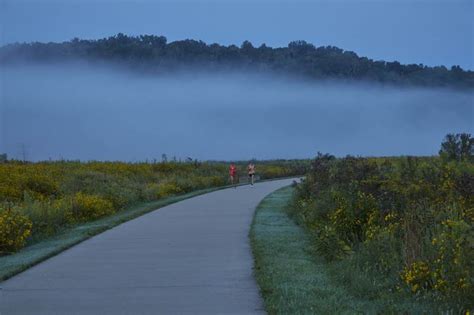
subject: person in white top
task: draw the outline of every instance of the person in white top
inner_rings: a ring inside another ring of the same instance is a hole
[[[249,181],[251,184],[252,186],[254,183],[255,169],[255,165],[251,162],[250,162],[247,168],[248,171]]]

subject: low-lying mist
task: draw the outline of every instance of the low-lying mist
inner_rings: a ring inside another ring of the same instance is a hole
[[[129,71],[75,64],[48,66],[3,66],[0,81],[0,153],[5,152],[11,157],[33,160],[58,159],[136,160],[159,159],[164,152],[168,157],[208,159],[293,158],[312,157],[317,151],[328,152],[337,155],[431,155],[437,153],[441,141],[447,132],[474,132],[474,92],[464,92],[442,89],[397,88],[377,85],[324,82],[318,83],[284,79],[272,76],[194,72],[160,76],[148,76]]]

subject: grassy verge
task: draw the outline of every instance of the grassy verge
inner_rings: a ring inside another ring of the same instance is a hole
[[[139,204],[110,216],[94,221],[78,225],[65,229],[60,233],[50,238],[45,239],[25,248],[14,254],[0,257],[0,281],[3,281],[77,244],[91,237],[125,222],[162,207],[180,201],[199,195],[230,187],[225,185],[224,187],[212,188],[197,191],[181,195],[169,197],[161,200]]]
[[[266,197],[257,208],[251,229],[250,236],[255,263],[255,275],[264,300],[266,311],[270,314],[341,314],[415,313],[419,314],[429,312],[426,308],[412,300],[406,300],[394,294],[384,294],[380,296],[365,296],[363,292],[354,293],[354,289],[357,283],[344,284],[334,278],[343,273],[343,265],[329,264],[314,251],[310,235],[287,216],[285,208],[292,196],[293,187],[286,187],[275,192]]]

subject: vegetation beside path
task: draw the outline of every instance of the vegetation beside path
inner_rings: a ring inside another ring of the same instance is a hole
[[[439,156],[421,157],[366,158],[349,156],[342,158],[319,154],[313,162],[304,182],[296,190],[290,209],[291,216],[314,237],[313,243],[319,254],[334,266],[340,266],[341,273],[338,277],[342,283],[353,282],[356,289],[353,293],[378,296],[383,292],[392,295],[405,293],[418,300],[439,304],[443,313],[462,314],[474,311],[474,138],[469,134],[448,134],[441,145]]]
[[[76,225],[66,229],[54,236],[44,239],[26,247],[14,254],[0,257],[0,281],[3,281],[77,244],[94,236],[125,222],[133,219],[167,205],[199,195],[211,192],[225,187],[219,188],[211,188],[171,197],[156,201],[143,203],[130,208],[110,216],[94,221]]]
[[[255,276],[261,291],[264,300],[266,311],[270,314],[353,314],[404,313],[431,313],[435,311],[433,306],[413,298],[401,292],[395,293],[385,292],[367,295],[364,291],[356,292],[364,289],[365,282],[360,285],[355,281],[340,282],[337,278],[339,274],[347,274],[341,269],[345,266],[330,263],[319,255],[315,249],[313,237],[305,230],[288,217],[286,209],[293,196],[294,187],[286,187],[275,192],[266,197],[257,208],[251,229],[250,236],[255,263]],[[361,280],[356,274],[354,278],[345,280]]]
[[[227,174],[228,162],[200,162],[194,161],[186,163],[172,162],[150,163],[98,162],[85,163],[70,161],[44,162],[32,163],[4,159],[0,163],[0,281],[5,279],[81,241],[128,220],[173,202],[218,189],[225,188],[228,181]],[[303,173],[309,161],[300,161],[279,160],[257,162],[260,179],[280,178]],[[243,161],[237,164],[239,171],[244,172],[246,167]]]

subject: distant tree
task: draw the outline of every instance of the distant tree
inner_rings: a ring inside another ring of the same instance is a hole
[[[459,147],[460,159],[463,160],[472,160],[474,156],[474,138],[469,134],[467,133],[463,133],[459,135]]]
[[[8,158],[7,154],[5,152],[4,154],[0,154],[0,163],[4,163],[7,162]]]
[[[245,53],[245,51],[249,51],[254,49],[254,47],[250,41],[246,40],[242,43],[241,47],[241,51],[242,49]]]
[[[296,40],[298,41],[293,41],[288,44],[288,48],[291,50],[303,53],[306,53],[315,50],[315,49],[314,45],[310,44],[303,40]]]
[[[241,44],[240,51],[241,55],[251,59],[255,59],[257,51],[250,41],[246,40]]]
[[[457,136],[454,134],[447,134],[444,140],[441,145],[441,150],[440,148],[439,154],[449,160],[455,160],[457,159],[459,155],[457,142]]]
[[[470,134],[466,133],[459,134],[447,134],[444,140],[441,145],[441,150],[440,148],[439,154],[443,157],[448,160],[472,160],[474,156],[474,138]]]

